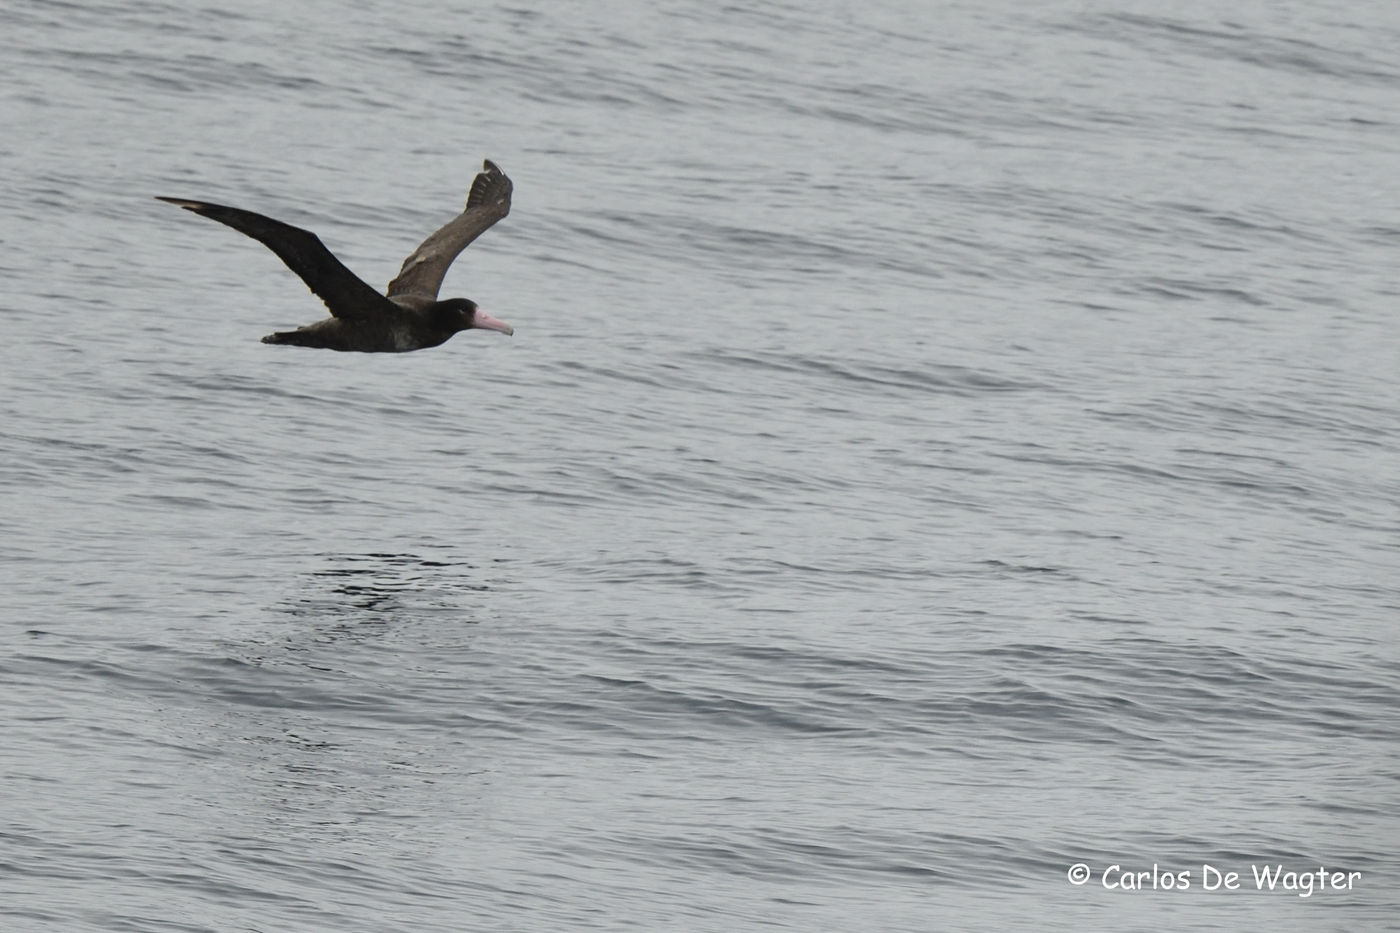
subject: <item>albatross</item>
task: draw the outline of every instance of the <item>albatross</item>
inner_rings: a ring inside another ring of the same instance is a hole
[[[273,333],[261,338],[264,343],[365,352],[405,352],[441,345],[459,331],[475,328],[513,334],[513,327],[481,311],[473,301],[465,298],[437,299],[447,269],[462,250],[509,212],[513,185],[509,178],[488,159],[470,187],[464,211],[426,239],[405,261],[383,296],[352,272],[312,233],[254,212],[201,201],[167,197],[157,198],[231,227],[267,246],[323,300],[332,316],[291,331]]]

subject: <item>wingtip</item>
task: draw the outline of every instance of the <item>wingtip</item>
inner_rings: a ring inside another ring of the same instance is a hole
[[[469,190],[466,206],[467,210],[489,204],[496,205],[508,212],[513,186],[512,182],[495,163],[488,159],[483,161],[484,170],[475,177]]]

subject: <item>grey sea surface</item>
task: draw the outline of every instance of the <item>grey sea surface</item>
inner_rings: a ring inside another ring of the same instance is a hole
[[[0,8],[0,275],[0,736],[0,929],[31,931],[879,930],[1400,930],[1400,401],[1400,6],[1393,3],[709,3],[15,2]],[[457,212],[483,157],[515,181],[514,211],[462,255],[444,287],[516,326],[405,355],[340,354],[260,345],[259,336],[321,318],[321,303],[262,245],[151,197],[207,198],[306,226],[376,288],[425,235]]]

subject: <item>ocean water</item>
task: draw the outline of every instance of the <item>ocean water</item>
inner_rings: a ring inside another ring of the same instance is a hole
[[[19,931],[904,930],[1400,929],[1400,650],[1400,348],[1395,257],[1400,246],[1400,8],[1391,3],[764,3],[466,4],[105,1],[12,3],[0,11],[0,247],[0,685],[0,928]],[[483,157],[515,180],[514,211],[459,258],[444,286],[516,326],[515,337],[469,332],[434,350],[385,357],[262,346],[257,337],[322,317],[320,303],[258,242],[151,199],[160,194],[238,204],[314,230],[354,271],[381,287],[422,237],[457,212]]]

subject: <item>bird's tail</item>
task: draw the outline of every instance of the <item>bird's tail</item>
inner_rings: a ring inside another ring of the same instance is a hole
[[[261,338],[261,342],[268,344],[280,344],[319,348],[326,346],[324,340],[318,339],[318,335],[309,332],[304,329],[299,329],[294,331],[272,333]]]

